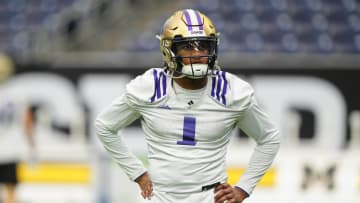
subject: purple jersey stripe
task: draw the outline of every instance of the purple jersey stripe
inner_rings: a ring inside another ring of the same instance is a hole
[[[161,93],[160,80],[158,77],[157,71],[156,70],[156,74],[154,74],[156,78],[156,84],[155,82],[156,90],[156,97],[158,100],[161,96]]]
[[[155,90],[154,88],[154,93],[150,100],[151,103],[154,102],[155,98],[156,95],[156,98],[160,98],[161,94],[160,93],[160,89],[159,85],[160,86],[158,78],[157,70],[155,68],[153,71],[154,82]]]
[[[216,97],[219,102],[220,100],[220,93],[222,81],[221,77],[218,71],[217,73],[217,77],[218,75],[217,79],[218,78],[216,90]]]
[[[166,76],[164,72],[161,72],[160,75],[162,78],[162,84],[163,92],[163,96],[166,95],[167,87],[167,85]]]
[[[216,78],[214,77],[212,77],[212,81],[211,96],[214,97],[215,95],[215,88]],[[212,75],[214,75],[214,71],[213,70]]]
[[[192,24],[190,16],[187,10],[184,11],[184,13],[186,18],[187,28],[188,26],[188,31],[192,31]]]
[[[156,84],[157,82],[157,71],[155,70],[153,71],[154,85],[155,87],[153,95],[150,100],[151,103],[154,102],[157,90]]]
[[[226,100],[225,96],[227,92],[227,80],[225,76],[225,72],[223,70],[222,72],[222,77],[224,81],[223,86],[222,95],[221,93],[222,102],[225,106],[226,104]]]
[[[198,11],[195,11],[196,17],[198,22],[199,28],[199,30],[203,30],[203,23],[200,15]]]

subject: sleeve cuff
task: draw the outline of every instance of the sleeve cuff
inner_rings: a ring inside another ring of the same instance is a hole
[[[239,190],[245,194],[247,198],[248,196],[249,198],[249,193],[245,191],[245,190],[238,186],[235,186],[235,188]]]
[[[137,177],[132,181],[137,182],[138,179],[148,171],[144,171],[144,172],[137,176]]]
[[[131,180],[137,182],[135,181],[145,173],[148,171],[145,169],[144,169],[142,170],[135,175],[131,176],[130,178]]]

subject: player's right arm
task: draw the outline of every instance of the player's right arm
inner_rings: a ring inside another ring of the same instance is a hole
[[[146,171],[146,170],[142,163],[128,148],[124,142],[121,136],[118,135],[118,131],[122,129],[130,124],[137,119],[140,115],[132,108],[126,103],[126,96],[122,94],[122,96],[114,100],[111,105],[107,107],[100,113],[96,119],[95,124],[95,128],[96,134],[102,143],[105,149],[109,152],[111,156],[115,161],[125,172],[130,179],[134,180]]]
[[[152,185],[151,180],[146,171],[146,169],[140,160],[128,149],[121,136],[118,135],[118,131],[129,125],[141,116],[137,108],[142,105],[143,101],[147,101],[143,98],[151,97],[154,84],[153,85],[152,71],[148,71],[143,75],[139,76],[128,84],[126,88],[126,91],[123,95],[116,99],[97,116],[95,123],[95,128],[96,134],[104,146],[104,147],[110,154],[115,161],[124,171],[130,179],[138,183],[142,191],[141,195],[145,198],[150,198],[152,191]]]
[[[115,100],[112,104],[100,113],[95,122],[96,129],[96,133],[99,138],[107,151],[108,151],[117,164],[122,168],[130,179],[138,183],[141,189],[141,195],[145,198],[150,198],[152,191],[152,183],[150,178],[147,174],[146,169],[142,163],[128,148],[124,142],[121,136],[118,136],[117,132],[121,129],[132,123],[134,120],[138,119],[140,115],[131,107],[127,104],[126,99],[126,94]]]

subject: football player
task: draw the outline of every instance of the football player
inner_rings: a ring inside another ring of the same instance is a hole
[[[35,140],[33,135],[34,123],[34,111],[18,98],[14,98],[4,92],[4,88],[0,88],[2,92],[0,98],[0,153],[0,186],[4,185],[4,192],[0,191],[0,198],[2,195],[2,203],[14,203],[18,202],[16,196],[16,188],[18,185],[17,169],[21,159],[21,148],[25,146],[21,136],[23,133],[26,137],[26,141],[29,146],[29,158],[35,158]],[[4,85],[11,76],[14,71],[14,67],[10,58],[5,55],[0,55],[0,87]]]
[[[240,203],[250,195],[261,178],[270,166],[279,148],[280,139],[278,131],[274,126],[267,115],[259,106],[254,97],[254,91],[249,84],[233,74],[221,70],[217,63],[218,33],[210,19],[197,10],[187,9],[176,12],[165,22],[159,40],[164,63],[164,68],[151,68],[131,81],[126,87],[126,92],[118,98],[98,116],[95,123],[97,134],[104,146],[115,160],[130,178],[139,184],[142,196],[151,202],[160,203],[224,203]],[[235,186],[227,184],[226,163],[226,154],[232,131],[236,128],[240,128],[257,143],[246,171]],[[148,148],[149,167],[147,169],[128,149],[117,132],[137,119],[140,119]]]

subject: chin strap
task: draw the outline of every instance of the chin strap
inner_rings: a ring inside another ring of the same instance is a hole
[[[194,79],[203,78],[208,75],[211,71],[209,68],[208,64],[188,64],[186,65],[182,64],[182,67],[181,74],[185,75],[187,77]]]
[[[178,76],[174,76],[175,71],[168,71],[166,72],[168,77],[173,79],[182,78],[186,77],[186,75],[181,74]]]
[[[195,65],[203,65],[207,66],[207,73],[204,75],[196,77],[195,75],[195,77],[191,74],[192,75],[182,72],[169,70],[171,69],[167,67],[165,63],[164,65],[164,68],[167,76],[170,78],[174,78],[174,79],[178,78],[182,78],[186,77],[194,79],[198,79],[206,77],[204,76],[216,77],[218,76],[214,75],[214,70],[221,71],[221,67],[216,64],[214,66],[213,70],[210,70],[207,64],[192,64],[186,65],[182,64],[183,68],[186,67],[190,68],[190,69]],[[176,73],[179,75],[177,76],[173,75]]]

